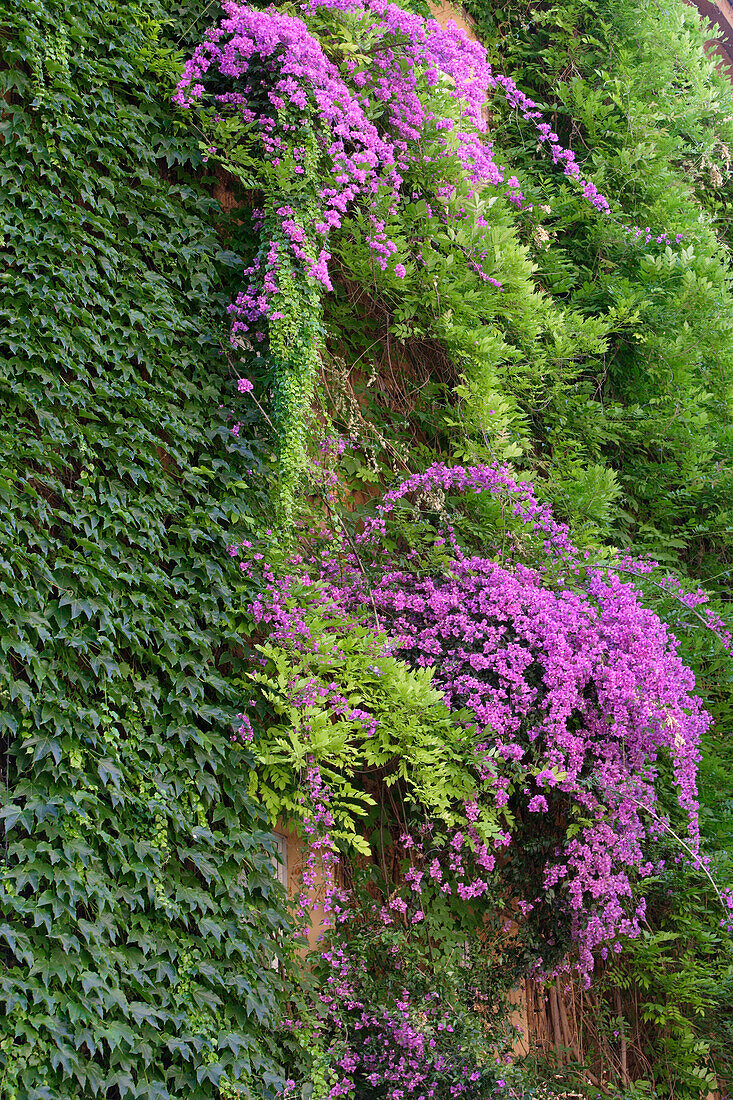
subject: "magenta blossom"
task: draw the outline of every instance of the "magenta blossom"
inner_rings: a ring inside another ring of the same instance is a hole
[[[638,933],[644,914],[644,901],[636,897],[634,884],[654,870],[645,853],[650,837],[665,826],[656,801],[664,760],[670,758],[679,801],[686,815],[688,848],[699,850],[696,780],[700,738],[710,720],[695,692],[694,676],[677,655],[677,641],[660,619],[642,604],[638,591],[609,568],[589,567],[573,547],[567,531],[534,496],[530,485],[516,482],[503,468],[436,466],[389,492],[351,551],[336,554],[329,550],[294,562],[289,576],[266,575],[266,588],[251,606],[254,616],[269,629],[274,643],[307,651],[312,646],[305,609],[295,597],[306,575],[321,582],[312,597],[314,604],[347,634],[355,624],[386,632],[391,653],[415,668],[431,668],[449,709],[474,717],[473,763],[482,801],[493,801],[497,816],[576,814],[585,823],[558,841],[543,870],[544,890],[554,887],[564,901],[581,969],[592,969],[594,948]],[[556,583],[544,570],[463,552],[450,526],[445,530],[454,555],[450,569],[432,570],[419,562],[397,566],[383,547],[391,508],[407,496],[460,490],[507,494],[515,517],[534,533],[548,560],[560,562],[568,579]],[[480,873],[469,879],[465,852],[491,872],[495,863],[472,823],[477,811],[467,802],[467,827],[452,833],[447,858],[454,885],[443,878],[444,868],[435,860],[423,870],[465,900],[485,895],[489,883]],[[511,858],[512,827],[496,839],[506,858]],[[542,897],[518,898],[521,911],[529,915]],[[515,784],[523,776],[521,798]]]

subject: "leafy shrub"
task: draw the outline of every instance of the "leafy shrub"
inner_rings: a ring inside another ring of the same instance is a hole
[[[731,82],[705,53],[706,30],[694,6],[645,0],[542,0],[532,5],[506,0],[498,4],[469,0],[467,6],[490,53],[551,116],[561,141],[571,144],[584,171],[615,200],[611,217],[592,220],[571,186],[558,189],[556,168],[538,152],[528,124],[494,100],[496,138],[535,206],[522,231],[537,267],[537,278],[556,304],[607,321],[607,348],[602,356],[589,356],[567,390],[528,405],[541,465],[550,478],[550,490],[567,515],[583,517],[584,499],[567,492],[566,455],[615,469],[623,496],[609,496],[610,520],[600,527],[618,543],[632,543],[673,567],[677,564],[728,588],[731,538],[731,432],[726,393],[730,383],[733,312],[729,270],[732,109]],[[659,250],[656,240],[661,228],[674,240],[681,234],[681,248]],[[652,232],[629,237],[622,226],[631,222]]]
[[[730,932],[719,925],[719,904],[707,878],[678,858],[679,854],[663,840],[658,853],[665,857],[665,867],[654,880],[646,883],[647,924],[640,936],[627,943],[621,956],[606,964],[601,963],[593,985],[594,1009],[586,1013],[582,1037],[584,1062],[598,1079],[612,1077],[620,1086],[632,1079],[636,1091],[645,1089],[654,1096],[694,1100],[711,1090],[723,1092],[730,1088],[733,1053],[731,1022],[733,1015],[733,956]],[[619,1059],[620,1037],[624,1034],[625,1066]],[[717,864],[716,875],[730,877],[730,869]]]

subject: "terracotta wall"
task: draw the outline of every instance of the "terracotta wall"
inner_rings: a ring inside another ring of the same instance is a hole
[[[307,855],[305,845],[293,828],[278,820],[274,833],[285,841],[285,883],[289,898],[296,898],[301,888],[301,881]],[[317,939],[320,932],[323,919],[323,911],[322,906],[324,898],[325,880],[323,876],[318,874],[313,897],[314,907],[310,913],[310,931],[307,938],[309,948],[314,949],[317,945]]]
[[[700,14],[719,27],[724,37],[708,42],[710,51],[719,57],[719,68],[733,80],[733,3],[729,0],[717,0],[713,2],[709,0],[685,0],[697,8]]]
[[[473,21],[461,7],[444,2],[438,3],[430,2],[429,6],[432,13],[441,26],[445,28],[450,20],[453,20],[457,26],[465,31],[468,37],[475,41],[478,40]]]

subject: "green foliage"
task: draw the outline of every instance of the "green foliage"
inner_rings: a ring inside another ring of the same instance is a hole
[[[387,788],[398,786],[397,799],[433,816],[443,827],[456,828],[466,823],[464,803],[476,796],[477,786],[468,714],[450,713],[432,682],[432,669],[413,669],[387,653],[385,636],[362,626],[340,622],[315,608],[307,610],[304,621],[315,642],[309,651],[268,643],[256,647],[265,660],[265,668],[248,675],[247,684],[256,684],[261,698],[260,735],[255,745],[257,764],[251,775],[250,793],[263,802],[273,822],[282,816],[296,820],[311,809],[301,801],[302,777],[309,759],[317,764],[331,794],[330,808],[337,825],[331,836],[346,848],[369,855],[378,850],[381,840],[380,808],[373,782],[382,777]],[[500,831],[495,809],[484,805],[475,826],[484,841],[490,844]],[[319,585],[312,584],[304,598],[317,599]]]
[[[319,149],[313,125],[290,105],[276,111],[279,135],[291,129],[295,136],[277,158],[264,151],[259,141],[252,138],[251,127],[233,116],[222,119],[216,107],[202,111],[201,123],[207,135],[200,147],[216,159],[243,187],[254,190],[261,205],[262,222],[256,263],[278,281],[278,310],[268,319],[266,344],[260,348],[261,324],[254,321],[252,308],[237,309],[240,319],[233,327],[232,336],[247,361],[254,362],[257,373],[265,372],[271,391],[272,425],[275,435],[275,498],[280,521],[285,527],[291,522],[296,490],[301,482],[306,462],[311,410],[322,341],[322,304],[315,279],[305,273],[302,262],[294,262],[290,244],[282,230],[278,208],[289,207],[293,221],[303,233],[303,252],[315,264],[318,258],[311,227],[319,218]]]
[[[548,0],[532,5],[506,0],[497,5],[471,0],[467,5],[499,68],[509,71],[540,105],[564,144],[571,145],[584,169],[614,202],[610,218],[591,217],[575,186],[558,182],[558,169],[538,155],[531,129],[495,102],[496,137],[535,206],[523,229],[537,266],[537,278],[558,305],[607,322],[607,348],[601,357],[589,357],[567,391],[529,407],[541,471],[549,477],[549,493],[571,519],[584,521],[583,502],[567,492],[565,466],[568,446],[578,461],[613,468],[621,491],[608,493],[598,529],[618,543],[632,544],[675,568],[680,562],[695,575],[711,578],[730,557],[733,494],[731,410],[733,311],[729,266],[730,144],[733,139],[733,98],[729,81],[705,55],[706,32],[693,5],[645,0],[593,3],[588,0]],[[679,246],[662,249],[654,240],[662,232],[683,235]],[[652,227],[650,244],[622,230],[622,225]]]
[[[515,211],[503,197],[493,193],[468,197],[468,184],[458,158],[425,155],[425,164],[412,165],[406,186],[416,198],[401,205],[400,213],[385,222],[407,275],[401,279],[377,268],[367,241],[367,219],[354,218],[334,236],[334,254],[340,262],[342,283],[336,286],[335,301],[326,300],[327,325],[331,347],[345,352],[352,361],[378,362],[385,340],[445,380],[447,361],[458,380],[449,399],[432,409],[432,425],[445,429],[439,443],[456,457],[518,459],[533,449],[530,415],[535,408],[562,401],[589,358],[604,354],[608,320],[555,303],[537,282],[537,266],[517,231]],[[459,101],[434,91],[430,104],[437,116],[459,118]],[[443,173],[455,182],[455,193],[438,201],[433,197]],[[346,290],[359,286],[358,313]],[[502,284],[498,287],[486,282],[480,272]]]
[[[232,690],[232,585],[224,564],[227,530],[248,517],[258,495],[241,479],[259,460],[225,425],[233,385],[216,334],[237,260],[216,235],[221,216],[198,175],[199,153],[169,103],[181,58],[174,38],[192,27],[200,9],[78,1],[65,5],[39,0],[4,16],[3,39],[0,206],[4,231],[0,445],[0,598],[4,626],[0,639],[4,837],[0,886],[0,1093],[9,1100],[270,1095],[278,1066],[266,1029],[278,1016],[279,976],[271,965],[285,921],[281,892],[271,878],[264,819],[247,797],[228,739],[236,705]]]
[[[667,869],[655,883],[648,884],[648,927],[638,939],[628,942],[620,959],[602,971],[594,987],[602,1003],[603,994],[621,989],[625,1019],[614,1018],[612,1008],[599,1022],[609,1035],[624,1026],[651,1088],[659,1097],[696,1098],[729,1083],[733,1069],[731,1022],[733,1018],[733,947],[729,933],[718,925],[719,907],[708,882],[702,875],[683,864],[676,865],[671,851]]]
[[[492,106],[491,135],[534,206],[520,215],[503,197],[490,193],[467,200],[459,159],[431,158],[431,134],[423,135],[426,156],[409,168],[405,191],[413,197],[385,220],[406,277],[379,271],[367,243],[367,219],[355,212],[333,237],[336,292],[325,301],[327,344],[334,358],[368,375],[372,418],[430,439],[423,461],[439,450],[464,460],[509,459],[539,475],[545,495],[572,524],[580,542],[632,545],[671,565],[711,579],[729,559],[733,494],[733,434],[730,417],[733,313],[726,234],[733,100],[729,84],[706,58],[698,15],[680,0],[670,5],[644,0],[599,5],[582,0],[527,5],[509,0],[499,6],[474,0],[468,5],[500,71],[509,71],[540,104],[564,143],[572,146],[588,174],[614,200],[611,216],[598,215],[539,149],[531,123],[523,124],[497,99]],[[428,93],[436,116],[454,118],[458,104],[439,88]],[[421,410],[416,394],[433,382],[445,388]],[[434,201],[440,171],[456,188],[451,196]],[[635,225],[652,227],[650,243],[623,228]],[[666,248],[653,238],[663,232],[681,239]],[[400,424],[389,405],[413,416]],[[501,283],[503,290],[479,277],[478,268]]]
[[[281,262],[277,274],[283,318],[270,321],[268,351],[269,366],[273,379],[273,421],[278,437],[277,446],[280,512],[283,520],[291,519],[294,502],[293,495],[302,478],[307,456],[308,431],[316,377],[320,359],[322,309],[319,294],[301,272],[296,271],[283,246]]]

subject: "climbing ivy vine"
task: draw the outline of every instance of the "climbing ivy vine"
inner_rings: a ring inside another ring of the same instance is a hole
[[[237,241],[248,229],[223,222],[193,136],[177,121],[170,103],[182,45],[200,15],[196,4],[169,9],[155,2],[104,6],[89,0],[60,4],[39,1],[2,15],[0,212],[2,220],[0,478],[1,631],[0,662],[2,793],[0,871],[0,1094],[9,1100],[268,1096],[275,1091],[280,1059],[267,1030],[279,1020],[281,940],[288,926],[282,891],[273,879],[267,824],[247,796],[229,746],[238,703],[229,682],[237,661],[230,612],[234,597],[223,550],[231,527],[249,522],[259,494],[243,473],[258,470],[259,455],[228,428],[233,379],[220,337]]]

